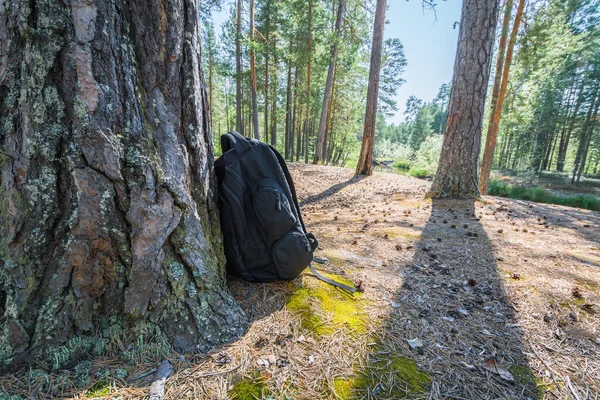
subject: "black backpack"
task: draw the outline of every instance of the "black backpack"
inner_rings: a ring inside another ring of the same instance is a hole
[[[283,157],[274,147],[255,139],[248,139],[236,132],[230,132],[221,136],[222,155],[215,161],[215,169],[219,185],[221,226],[224,237],[224,245],[228,269],[231,273],[248,281],[263,282],[294,279],[310,266],[313,273],[320,279],[352,292],[357,290],[321,276],[312,267],[313,253],[319,244],[314,235],[307,232],[302,219],[293,182]]]

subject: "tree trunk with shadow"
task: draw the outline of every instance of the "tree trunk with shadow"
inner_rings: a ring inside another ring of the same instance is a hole
[[[48,368],[61,368],[91,350],[100,355],[112,340],[138,338],[166,339],[179,352],[203,351],[241,335],[247,319],[228,292],[217,205],[207,93],[200,65],[199,1],[187,0],[163,8],[162,3],[75,0],[69,3],[35,0],[28,2],[9,2],[0,16],[0,250],[0,371],[29,362]]]
[[[489,77],[498,8],[498,0],[464,0],[463,5],[450,99],[442,150],[436,174],[428,195],[433,198],[452,197],[466,198],[471,197],[480,197],[477,185],[477,166],[481,143],[482,123]]]

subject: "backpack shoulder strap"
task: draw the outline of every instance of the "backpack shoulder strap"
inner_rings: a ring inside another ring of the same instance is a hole
[[[328,278],[322,275],[316,271],[311,263],[310,265],[309,263],[309,269],[314,276],[320,280],[327,283],[331,285],[339,288],[345,291],[350,293],[354,293],[361,290],[356,286],[352,287],[348,285],[343,284],[334,280]]]
[[[292,194],[293,202],[296,208],[299,219],[305,234],[307,234],[307,231],[301,215],[300,208],[298,203],[297,196],[293,180],[290,173],[285,161],[282,156],[273,146],[269,145],[270,148],[275,155],[284,174],[289,186],[290,190]],[[312,238],[316,241],[316,238],[311,234]]]

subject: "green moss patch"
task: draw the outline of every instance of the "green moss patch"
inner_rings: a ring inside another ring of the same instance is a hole
[[[353,384],[356,389],[361,390],[372,389],[382,383],[383,394],[385,398],[396,399],[405,398],[412,394],[425,393],[430,386],[431,380],[428,374],[418,368],[414,360],[397,354],[388,354],[380,359],[372,361],[369,366],[356,377]],[[381,379],[385,376],[390,377],[388,382],[384,379]],[[388,383],[393,382],[393,386]]]
[[[246,378],[237,382],[229,392],[232,399],[239,400],[251,400],[262,399],[264,394],[268,396],[269,392],[264,383],[259,379]]]
[[[528,386],[533,389],[536,397],[540,399],[544,397],[547,387],[542,381],[536,378],[532,371],[528,366],[518,365],[513,365],[509,367],[510,372],[518,383]]]
[[[352,399],[353,395],[353,390],[355,389],[353,380],[350,379],[336,378],[333,383],[334,395],[338,398],[342,400],[348,400]]]
[[[313,286],[300,288],[293,293],[287,303],[287,309],[300,315],[302,319],[302,326],[306,329],[314,332],[319,335],[328,335],[340,328],[344,327],[354,332],[363,333],[367,330],[364,315],[364,304],[361,300],[363,294],[359,293],[349,294],[318,280]],[[351,281],[334,275],[323,273],[324,276],[346,285],[353,286]]]

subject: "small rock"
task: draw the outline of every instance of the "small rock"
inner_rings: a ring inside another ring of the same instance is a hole
[[[268,362],[268,363],[272,365],[276,363],[277,359],[277,357],[273,354],[271,354],[267,356],[266,359]]]
[[[418,348],[423,347],[423,341],[419,338],[416,338],[412,339],[406,340],[411,348]]]
[[[578,316],[575,312],[571,311],[569,313],[569,317],[573,322],[577,322],[578,320]]]

